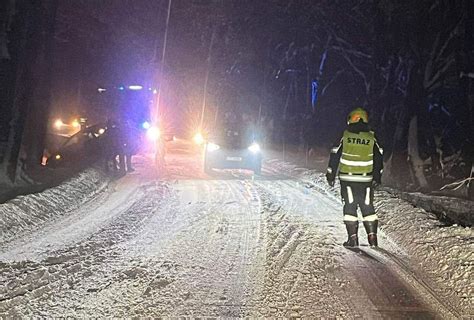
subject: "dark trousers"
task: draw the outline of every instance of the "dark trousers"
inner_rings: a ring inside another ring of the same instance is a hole
[[[375,215],[375,209],[373,204],[374,194],[371,182],[353,182],[341,181],[341,194],[343,201],[344,205],[343,209],[344,217],[344,221],[357,221],[357,208],[359,207],[364,218],[371,216],[369,220],[377,219],[372,215]]]
[[[131,171],[133,170],[132,163],[132,154],[130,153],[126,153],[125,155],[127,171]]]

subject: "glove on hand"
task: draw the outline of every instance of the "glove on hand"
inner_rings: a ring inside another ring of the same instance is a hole
[[[332,175],[328,173],[327,172],[326,177],[327,181],[329,185],[329,186],[333,187],[335,183],[335,180],[333,176],[332,178]]]

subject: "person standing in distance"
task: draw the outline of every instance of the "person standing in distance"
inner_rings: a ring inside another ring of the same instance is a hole
[[[355,247],[359,245],[358,236],[358,229],[359,223],[357,213],[357,207],[361,209],[363,224],[367,233],[369,246],[378,247],[377,237],[378,219],[373,203],[374,193],[374,187],[380,184],[383,170],[383,150],[379,145],[374,133],[368,125],[368,114],[363,108],[357,108],[349,113],[347,121],[348,125],[338,145],[332,148],[326,175],[329,185],[334,186],[335,179],[337,172],[339,177],[343,202],[343,220],[347,229],[348,239],[342,244],[347,247]]]

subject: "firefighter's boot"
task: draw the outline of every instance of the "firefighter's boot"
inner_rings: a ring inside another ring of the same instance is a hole
[[[378,221],[376,220],[374,221],[364,221],[364,226],[368,236],[368,242],[371,247],[376,247],[378,246],[377,237],[377,233]]]
[[[346,228],[348,236],[348,240],[343,243],[343,246],[348,247],[356,247],[359,245],[358,240],[358,221],[345,221]]]

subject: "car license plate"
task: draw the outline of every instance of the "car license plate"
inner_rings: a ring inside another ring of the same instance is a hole
[[[231,161],[241,161],[242,159],[242,157],[226,157],[226,160]]]

